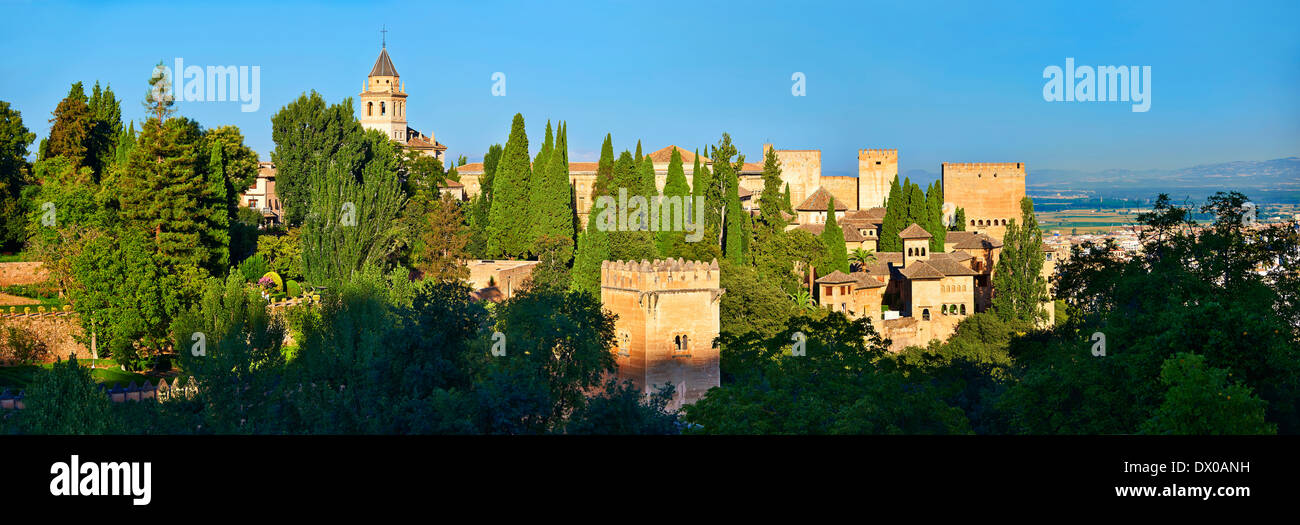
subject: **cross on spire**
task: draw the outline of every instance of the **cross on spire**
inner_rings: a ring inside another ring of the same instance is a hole
[[[386,34],[387,30],[385,25],[381,25],[381,47],[386,48]]]

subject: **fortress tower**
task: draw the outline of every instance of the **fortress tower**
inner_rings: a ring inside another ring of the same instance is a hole
[[[604,307],[618,316],[615,325],[615,357],[618,364],[618,379],[629,379],[646,393],[653,393],[658,387],[671,382],[676,388],[670,410],[700,399],[708,389],[720,385],[719,349],[712,344],[720,329],[720,298],[725,291],[720,288],[719,266],[716,260],[710,263],[669,259],[661,261],[606,261],[601,264],[601,300]]]
[[[1011,220],[1021,220],[1020,202],[1026,195],[1026,170],[1023,162],[1005,163],[942,163],[941,174],[945,201],[965,210],[966,231],[977,231],[1001,241]]]
[[[891,184],[898,174],[898,153],[896,149],[861,149],[858,155],[858,209],[867,209],[884,206],[890,190]]]
[[[788,184],[790,189],[792,205],[797,205],[813,194],[818,188],[821,182],[821,150],[776,150],[776,156],[781,166],[781,177],[783,185]],[[757,161],[760,165],[764,161],[767,151],[772,148],[773,144],[763,144],[763,156]]]

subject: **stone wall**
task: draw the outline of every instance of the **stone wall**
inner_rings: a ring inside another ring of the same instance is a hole
[[[79,359],[89,359],[93,356],[87,347],[76,340],[84,334],[78,315],[68,312],[53,312],[55,313],[11,314],[0,314],[0,341],[7,337],[7,327],[14,326],[26,329],[33,335],[45,343],[50,350],[46,363],[58,358],[66,359],[69,355],[74,355]],[[6,339],[0,347],[0,358],[8,359],[13,357]]]
[[[899,173],[898,154],[897,149],[861,149],[858,154],[858,174],[857,209],[867,209],[883,206],[893,181]]]
[[[833,197],[836,203],[843,203],[848,206],[849,211],[858,209],[858,180],[856,177],[836,176],[821,176],[819,182],[821,187],[828,191]],[[800,201],[792,201],[796,206]]]
[[[797,206],[814,193],[822,179],[821,172],[821,150],[776,150],[776,155],[781,167],[781,178],[784,184],[789,184],[792,204]],[[764,145],[764,156],[767,149],[772,145]]]

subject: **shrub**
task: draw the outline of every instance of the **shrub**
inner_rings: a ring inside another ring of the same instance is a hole
[[[286,291],[287,295],[291,298],[295,298],[302,295],[302,287],[298,282],[291,279],[291,280],[286,281]]]
[[[249,257],[239,264],[238,268],[239,272],[244,278],[246,282],[255,282],[268,271],[267,263],[261,254],[256,254]]]
[[[272,271],[265,273],[259,281],[260,285],[265,279],[270,279],[274,286],[274,290],[282,293],[285,289],[284,282],[278,273]]]
[[[25,365],[43,361],[50,356],[50,347],[38,337],[28,328],[15,326],[6,326],[4,336],[5,350],[12,358]]]

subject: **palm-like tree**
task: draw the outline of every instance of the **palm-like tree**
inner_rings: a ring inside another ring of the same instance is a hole
[[[859,246],[852,251],[849,255],[850,262],[857,264],[857,271],[865,271],[867,267],[876,262],[876,256],[874,251],[865,249]]]
[[[791,300],[799,307],[812,310],[816,308],[813,302],[812,296],[809,290],[801,288],[792,294],[788,294]]]

